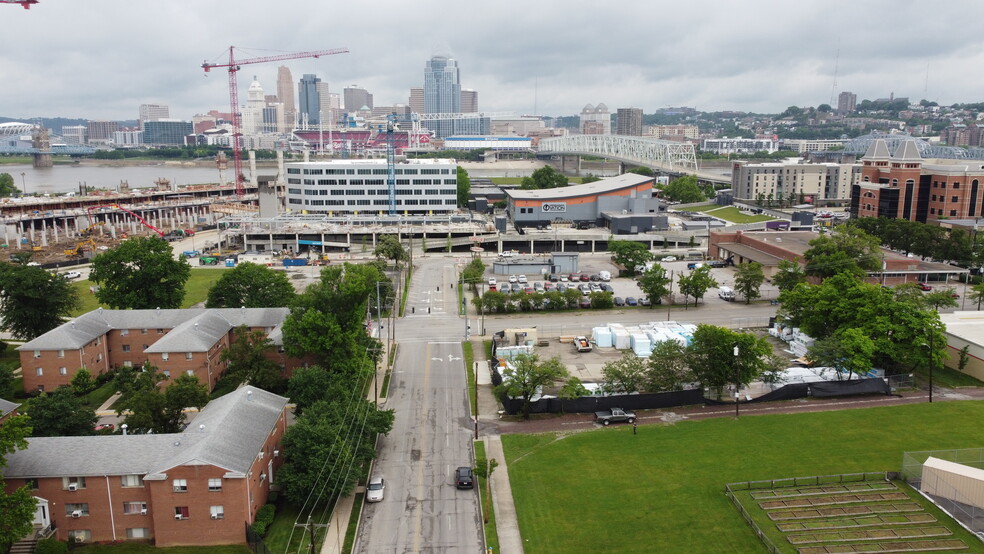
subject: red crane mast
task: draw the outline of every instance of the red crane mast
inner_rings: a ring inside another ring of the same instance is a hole
[[[203,62],[202,67],[207,74],[213,68],[227,68],[229,85],[230,106],[233,120],[233,140],[232,147],[233,151],[236,191],[238,196],[242,196],[244,192],[244,176],[242,172],[241,133],[241,114],[239,110],[237,74],[242,65],[263,63],[303,58],[318,58],[322,56],[346,53],[350,51],[345,48],[317,51],[289,53],[272,56],[235,60],[234,46],[229,46],[229,62],[225,64]]]

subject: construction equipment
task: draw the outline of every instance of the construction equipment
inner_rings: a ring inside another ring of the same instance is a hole
[[[0,3],[16,4],[20,4],[25,9],[30,9],[30,5],[38,3],[38,0],[0,0]]]
[[[90,222],[94,221],[92,215],[93,210],[97,210],[107,208],[114,208],[131,215],[139,221],[142,225],[155,232],[159,237],[164,238],[165,233],[156,227],[147,222],[144,218],[134,212],[122,207],[117,204],[109,204],[105,205],[94,206],[87,208],[87,210]]]
[[[233,151],[235,178],[237,196],[244,196],[244,176],[242,172],[241,133],[241,122],[242,118],[238,101],[238,93],[237,72],[241,69],[241,65],[254,64],[303,58],[318,58],[322,56],[346,53],[350,52],[345,48],[319,51],[290,53],[272,56],[235,60],[234,46],[229,46],[229,62],[225,64],[215,64],[205,61],[201,66],[207,74],[213,68],[226,67],[228,72],[230,104],[233,128],[232,147]]]
[[[74,248],[70,249],[66,249],[63,251],[66,256],[77,257],[81,257],[84,253],[87,245],[91,251],[95,251],[96,247],[96,243],[91,239],[89,239],[84,241],[78,242]]]
[[[93,223],[86,228],[80,231],[80,236],[86,237],[93,233],[96,227],[105,225],[105,221],[101,221]]]

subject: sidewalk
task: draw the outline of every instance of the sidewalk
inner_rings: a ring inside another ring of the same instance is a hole
[[[496,521],[496,528],[501,552],[511,554],[524,552],[522,539],[519,528],[517,515],[510,484],[507,465],[502,447],[500,435],[490,435],[485,438],[486,451],[488,458],[497,460],[498,464],[491,477],[492,497]]]

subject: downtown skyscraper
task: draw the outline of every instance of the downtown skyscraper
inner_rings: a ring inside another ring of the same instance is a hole
[[[440,113],[456,114],[461,112],[461,90],[459,69],[455,59],[441,55],[433,57],[426,63],[424,77],[424,112],[429,114]],[[438,137],[442,138],[453,134],[454,125],[452,120],[439,120],[430,122],[428,127],[435,131]]]
[[[321,97],[322,87],[320,87],[321,79],[313,74],[304,74],[299,83],[298,93],[299,101],[299,113],[302,126],[304,123],[316,125],[320,123]]]
[[[292,75],[288,67],[284,66],[278,67],[277,88],[277,93],[278,101],[284,105],[284,116],[287,126],[291,128],[296,124],[296,115],[295,90]]]

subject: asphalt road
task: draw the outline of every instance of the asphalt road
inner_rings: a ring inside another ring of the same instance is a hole
[[[395,410],[396,416],[393,430],[379,441],[379,454],[373,473],[386,479],[385,498],[382,502],[364,505],[355,551],[369,553],[431,553],[481,552],[483,545],[477,492],[473,490],[457,490],[454,483],[454,471],[457,466],[473,466],[471,442],[473,428],[466,393],[467,387],[461,345],[464,327],[455,310],[457,301],[456,290],[451,288],[456,271],[447,259],[428,259],[420,263],[409,292],[417,310],[396,324],[399,348],[385,408]]]

